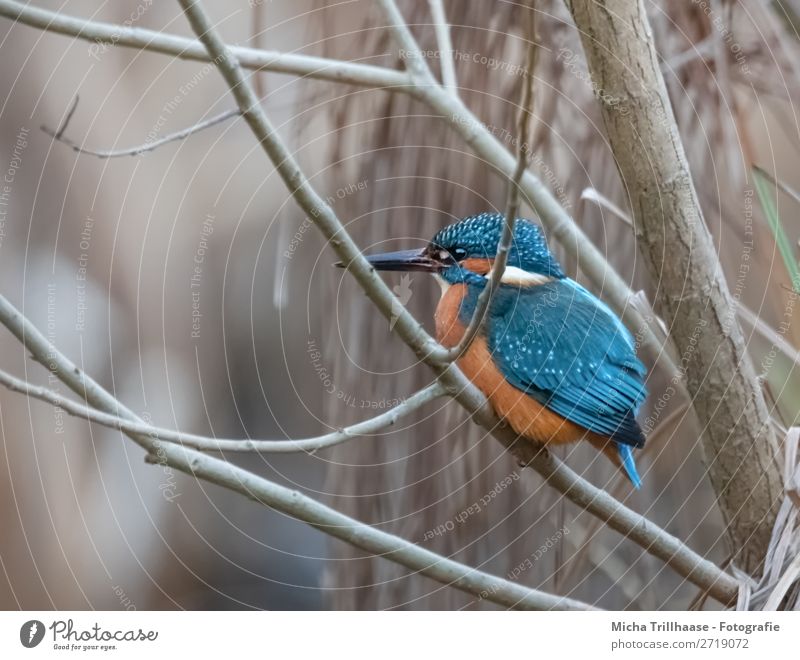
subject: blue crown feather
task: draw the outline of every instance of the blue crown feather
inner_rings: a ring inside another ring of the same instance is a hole
[[[452,252],[458,248],[465,250],[468,258],[491,258],[495,256],[505,220],[501,213],[483,213],[478,215],[468,217],[444,228],[436,234],[432,240],[434,245]],[[514,234],[509,254],[508,265],[530,272],[556,278],[566,277],[563,270],[550,251],[541,228],[534,222],[521,218],[516,221]]]

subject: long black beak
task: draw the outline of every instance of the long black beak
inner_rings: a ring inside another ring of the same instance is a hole
[[[441,272],[442,264],[434,259],[427,255],[425,249],[419,249],[417,250],[408,250],[384,253],[372,255],[366,255],[366,259],[376,270],[387,271],[413,271],[435,273]],[[345,266],[340,262],[335,265],[341,267]]]

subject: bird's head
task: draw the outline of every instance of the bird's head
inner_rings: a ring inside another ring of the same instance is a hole
[[[450,284],[473,281],[482,283],[494,262],[504,223],[504,215],[497,213],[485,213],[465,218],[440,230],[424,249],[368,255],[367,260],[376,270],[391,271],[420,271],[438,275]],[[559,279],[565,277],[561,267],[549,250],[541,228],[531,220],[517,219],[503,282],[523,285],[540,283],[548,279]]]

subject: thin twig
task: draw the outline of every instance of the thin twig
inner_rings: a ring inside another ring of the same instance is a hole
[[[79,96],[77,93],[74,98],[71,106],[64,120],[58,130],[52,135],[55,139],[59,140],[68,126],[73,116],[78,104],[79,100]]]
[[[93,42],[88,54],[95,57],[98,53],[94,49],[109,46],[125,47],[171,55],[181,59],[208,62],[212,61],[203,45],[199,41],[142,28],[87,20],[12,0],[0,0],[0,15],[38,29],[66,35]],[[409,84],[409,77],[402,72],[383,67],[292,53],[286,53],[234,46],[229,49],[245,68],[256,70],[264,70],[368,87],[385,88],[402,87]]]
[[[664,284],[659,306],[677,347],[684,356],[693,351],[685,369],[687,387],[703,431],[700,439],[705,455],[715,457],[707,469],[738,565],[750,573],[760,572],[779,507],[782,485],[775,453],[778,444],[751,358],[742,350],[745,340],[732,306],[733,297],[724,276],[712,237],[706,226],[658,58],[644,0],[567,0],[567,5],[580,36],[593,86],[622,101],[628,110],[624,115],[608,103],[599,104],[613,160],[628,194],[637,230],[637,242],[649,275]],[[670,242],[669,265],[664,261],[663,240]],[[668,195],[659,194],[663,187],[671,187]]]
[[[631,229],[635,229],[634,223],[629,214],[624,211],[618,206],[595,188],[590,186],[585,188],[580,195],[580,201],[591,201],[599,207],[608,210],[620,219]]]
[[[661,62],[661,70],[666,75],[676,76],[681,68],[694,60],[704,58],[712,54],[714,42],[714,34],[713,34],[691,45],[681,52],[668,59]]]
[[[687,608],[687,611],[702,611],[702,609],[709,596],[708,590],[704,589],[700,589],[697,595],[692,600]],[[727,559],[720,566],[724,569],[731,565],[733,558],[730,554]]]
[[[230,52],[243,68],[270,71],[329,81],[390,90],[408,94],[427,104],[483,159],[504,176],[512,177],[516,159],[478,118],[457,97],[438,85],[421,57],[412,59],[421,66],[421,75],[370,65],[305,55],[230,46]],[[610,265],[603,254],[587,237],[540,179],[527,169],[521,183],[523,191],[548,229],[551,237],[562,245],[568,254],[578,259],[582,270],[621,315],[629,327],[641,332],[644,344],[667,371],[670,377],[681,376],[661,342],[639,313],[628,303],[633,291]],[[36,28],[94,42],[90,48],[109,45],[133,48],[175,56],[182,59],[209,62],[213,59],[198,41],[141,28],[90,21],[10,0],[0,0],[0,15]],[[406,27],[404,39],[415,51],[419,49]],[[392,16],[399,20],[398,27],[405,25],[395,6]],[[438,358],[446,358],[442,351]]]
[[[203,451],[274,453],[310,453],[335,446],[357,437],[375,433],[395,424],[398,420],[414,412],[423,405],[442,396],[445,392],[444,388],[436,382],[405,399],[402,404],[373,418],[355,424],[335,432],[312,438],[279,440],[227,439],[198,435],[126,420],[117,415],[101,412],[81,403],[73,401],[50,389],[32,384],[0,370],[0,384],[8,389],[51,404],[73,416],[130,434],[146,435],[156,440],[178,444]]]
[[[727,604],[738,593],[738,582],[657,526],[585,481],[547,451],[522,442],[507,428],[503,428],[484,397],[457,369],[436,363],[435,352],[447,350],[435,343],[404,309],[394,327],[403,341],[432,366],[450,394],[485,428],[493,433],[518,459],[534,468],[567,497],[673,567],[679,573],[702,588],[710,587],[713,597]],[[325,59],[236,48],[226,52],[244,66],[368,86],[389,86],[413,95],[437,110],[465,139],[473,149],[507,177],[514,171],[515,159],[458,99],[436,84],[416,86],[406,73]],[[391,319],[394,302],[391,292],[369,267],[331,209],[313,189],[264,116],[254,112],[247,120],[297,202],[313,219],[342,261],[352,264],[351,273],[383,315]],[[32,26],[90,40],[103,39],[107,42],[204,61],[224,62],[208,52],[198,42],[153,32],[85,21],[5,0],[0,0],[0,14],[23,21]],[[631,291],[577,227],[542,182],[527,171],[521,185],[554,236],[574,255],[580,246],[583,271],[609,294],[616,308],[625,310]],[[237,483],[222,483],[207,461],[218,460],[195,452],[189,455],[203,457],[186,462],[185,448],[179,456],[171,450],[176,446],[167,444],[169,454],[185,471],[202,466],[208,479],[233,488]],[[89,404],[117,415],[122,405],[102,389],[106,398],[93,394]],[[83,396],[85,384],[81,371],[76,382],[70,371],[59,374],[62,380]],[[241,109],[253,107],[244,97],[237,96]],[[0,320],[13,329],[15,316],[4,319]],[[14,332],[23,343],[26,333]],[[131,436],[141,444],[142,436]]]
[[[93,156],[103,159],[130,156],[136,156],[154,150],[163,145],[175,141],[182,140],[191,135],[235,117],[240,116],[242,112],[238,109],[229,110],[189,127],[155,140],[136,146],[118,150],[93,150],[79,145],[62,135],[66,127],[66,123],[56,132],[46,126],[42,126],[41,129],[56,140],[69,146],[76,152]]]
[[[254,47],[260,49],[263,41],[265,29],[264,27],[267,2],[251,2],[252,12],[252,17],[251,40]],[[256,94],[260,99],[264,99],[266,95],[265,82],[265,76],[260,72],[253,75],[253,83]]]
[[[701,586],[708,587],[715,598],[727,604],[738,596],[738,582],[695,553],[680,541],[580,477],[545,449],[520,439],[509,427],[502,425],[480,391],[452,364],[443,365],[431,356],[438,350],[446,350],[430,338],[406,310],[402,309],[394,327],[399,335],[434,371],[451,396],[525,464],[530,465],[570,499],[666,562],[683,576]],[[267,154],[295,200],[313,220],[340,259],[350,265],[349,269],[366,294],[387,319],[396,310],[395,297],[366,261],[332,209],[315,191],[268,120],[238,62],[225,45],[199,5],[191,0],[180,0],[193,29],[208,49],[209,58],[215,61],[259,143]],[[399,13],[391,0],[381,0],[382,5],[392,8],[390,19],[400,42],[413,47],[415,43],[407,27],[397,24]],[[431,77],[425,71],[418,69],[418,75]]]
[[[792,188],[780,180],[775,177],[765,169],[757,165],[753,165],[752,168],[759,173],[771,183],[779,188],[783,192],[792,198],[795,202],[800,202],[800,194]]]
[[[238,60],[209,23],[196,24],[203,12],[195,4],[185,0],[180,0],[193,28],[208,51],[208,56],[216,65],[229,87],[243,116],[293,197],[307,213],[329,242],[333,250],[363,288],[366,294],[386,318],[394,320],[394,329],[420,358],[425,358],[442,349],[405,308],[397,308],[394,295],[364,257],[359,248],[346,231],[331,207],[313,188],[263,110]]]
[[[349,517],[298,492],[279,485],[221,459],[172,443],[165,443],[144,434],[127,433],[131,439],[147,451],[149,461],[219,485],[302,521],[330,535],[371,553],[407,567],[437,581],[506,607],[517,609],[562,609],[579,610],[594,609],[589,605],[572,599],[555,596],[487,574],[444,557]],[[39,363],[95,408],[138,424],[143,422],[138,417],[51,344],[45,336],[4,297],[0,294],[0,322],[6,326]]]
[[[561,244],[568,254],[578,259],[582,270],[600,289],[601,293],[641,339],[643,344],[663,367],[670,378],[683,378],[662,343],[642,316],[629,301],[635,294],[608,262],[604,254],[596,247],[576,224],[545,184],[528,169],[521,180],[522,191],[549,231],[549,235]],[[477,155],[493,165],[503,175],[511,179],[516,168],[516,159],[485,124],[466,107],[461,100],[437,84],[424,57],[404,58],[412,85],[402,89],[435,110],[458,133]],[[419,53],[420,49],[402,16],[394,0],[379,0],[386,19],[388,27],[399,51]],[[449,352],[445,350],[444,354],[434,353],[438,359],[449,360]]]
[[[647,518],[627,508],[605,491],[581,479],[578,475],[549,452],[540,452],[531,458],[530,465],[548,480],[549,484],[564,493],[575,503],[603,520],[612,528],[638,544],[651,554],[658,557],[678,573],[693,583],[708,589],[711,597],[730,607],[737,601],[739,584],[736,579],[720,570],[716,565],[693,552],[680,540],[658,527]]]
[[[538,50],[535,29],[535,12],[530,8],[530,30],[526,65],[526,74],[523,79],[518,120],[518,131],[517,164],[513,175],[508,185],[506,209],[502,233],[496,250],[496,254],[488,280],[478,298],[475,309],[465,332],[458,344],[449,350],[448,359],[455,360],[463,355],[483,328],[492,299],[499,288],[505,271],[512,242],[520,205],[519,185],[529,163],[529,137],[533,100],[533,82]]]
[[[455,71],[453,56],[453,50],[450,29],[450,25],[447,19],[442,0],[429,0],[429,6],[434,23],[439,53],[439,60],[441,69],[442,81],[446,89],[453,94],[457,94],[457,81]]]
[[[600,529],[602,522],[599,518],[595,518],[587,528],[580,543],[577,547],[575,553],[570,557],[568,567],[563,579],[565,584],[569,584],[574,575],[583,564],[582,560],[584,554],[588,549],[591,542]],[[669,414],[653,431],[648,434],[646,446],[642,450],[642,457],[653,454],[656,447],[660,445],[665,438],[666,432],[673,423],[688,411],[690,406],[690,402],[684,402],[674,411]],[[605,487],[615,499],[620,499],[630,487],[630,482],[621,477],[622,473],[618,471],[611,484]],[[580,582],[586,581],[588,576],[584,575]]]
[[[422,52],[408,25],[393,0],[379,0],[389,30],[398,47],[398,52],[404,65],[415,80],[416,84],[431,85],[441,89],[435,79],[425,58],[421,56]],[[407,53],[406,58],[401,55]]]

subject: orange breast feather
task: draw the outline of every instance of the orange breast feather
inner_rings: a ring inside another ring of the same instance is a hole
[[[469,379],[486,395],[498,415],[505,419],[517,433],[540,443],[562,443],[573,442],[591,434],[581,427],[553,412],[525,393],[509,384],[499,371],[491,357],[486,340],[478,336],[472,343],[466,354],[458,360],[458,365]],[[455,346],[466,330],[458,318],[459,307],[466,291],[466,284],[457,284],[449,287],[442,297],[436,312],[436,332],[438,341],[447,347]]]

